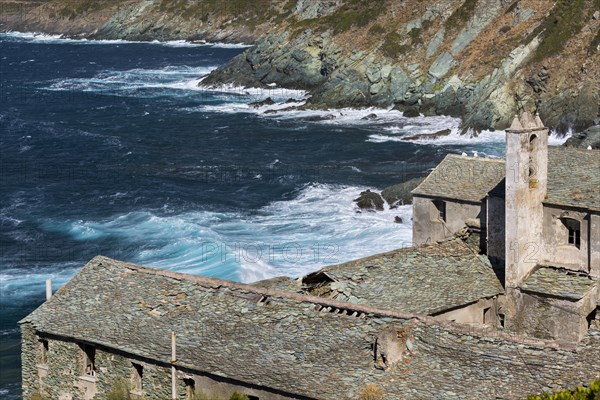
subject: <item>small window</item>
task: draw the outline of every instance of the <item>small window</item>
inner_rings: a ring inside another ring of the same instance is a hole
[[[195,393],[195,383],[194,379],[190,378],[185,378],[184,381],[186,392],[186,400],[193,400],[196,398]]]
[[[39,359],[40,364],[46,364],[47,362],[47,355],[49,348],[49,342],[46,340],[40,340],[40,361]]]
[[[143,366],[139,364],[133,363],[132,364],[133,368],[132,379],[132,387],[133,391],[137,392],[141,392],[143,388],[142,386],[143,378]]]
[[[489,324],[493,323],[493,318],[492,311],[491,307],[488,307],[483,310],[483,323],[485,324]]]
[[[251,400],[260,400],[258,396],[247,395],[248,399]]]
[[[85,376],[89,376],[93,377],[96,376],[95,355],[95,348],[91,346],[87,345],[82,345],[81,347],[83,352],[84,364],[84,369],[83,373]]]
[[[581,225],[579,221],[571,218],[563,218],[562,221],[568,232],[568,237],[567,241],[569,245],[573,245],[579,249],[581,244]]]
[[[592,325],[597,318],[597,313],[598,309],[594,309],[586,318],[588,329],[592,327]]]
[[[435,207],[436,211],[435,219],[445,222],[446,222],[446,216],[447,218],[446,209],[446,202],[444,201],[438,200],[434,200],[433,203]]]

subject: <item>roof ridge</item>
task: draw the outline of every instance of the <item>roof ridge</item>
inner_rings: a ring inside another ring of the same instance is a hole
[[[577,343],[572,342],[536,339],[513,334],[492,329],[488,327],[475,327],[448,321],[437,320],[433,317],[419,314],[395,311],[307,295],[257,287],[252,285],[234,282],[221,279],[198,276],[170,271],[155,269],[115,260],[102,256],[95,256],[78,274],[85,273],[86,269],[97,267],[101,267],[103,262],[118,268],[125,269],[141,273],[197,283],[208,286],[223,286],[234,289],[247,291],[271,297],[287,299],[297,303],[312,304],[325,306],[362,313],[368,318],[390,318],[439,327],[458,333],[485,338],[492,338],[544,348],[567,348],[576,347]],[[44,332],[43,328],[37,325],[35,316],[39,309],[38,308],[18,323],[32,323],[36,328]],[[61,288],[51,300],[42,305],[50,304],[53,300],[68,291],[67,284]]]
[[[472,161],[470,160],[485,161],[498,162],[505,163],[505,160],[501,158],[487,157],[478,157],[465,155],[455,154],[449,154],[444,158],[449,158],[449,157],[467,160]]]

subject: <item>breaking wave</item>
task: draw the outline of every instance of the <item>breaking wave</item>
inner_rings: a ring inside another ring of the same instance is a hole
[[[117,216],[108,220],[96,221],[79,220],[71,221],[48,220],[43,226],[45,230],[59,232],[75,240],[92,244],[96,241],[109,239],[119,243],[113,254],[104,254],[107,256],[187,273],[212,276],[247,282],[283,275],[298,276],[320,267],[410,245],[412,228],[410,205],[378,212],[359,212],[353,201],[365,187],[312,184],[301,189],[293,199],[273,202],[252,215],[203,211],[189,212],[177,215],[161,216],[149,211],[140,211]],[[1,281],[3,286],[20,279],[29,282],[42,282],[45,276],[38,276],[32,272],[24,279],[11,275]],[[60,272],[56,270],[59,283],[68,279],[75,270],[71,269],[66,273],[62,266]],[[394,222],[394,216],[400,216],[404,221],[401,225]]]
[[[197,41],[191,42],[183,40],[159,41],[135,41],[119,39],[110,40],[104,39],[90,39],[48,34],[33,32],[7,32],[5,33],[0,33],[0,39],[5,38],[11,38],[26,41],[48,44],[67,44],[84,45],[89,44],[93,45],[104,44],[108,45],[121,44],[149,44],[172,47],[196,47],[200,46],[220,48],[240,49],[252,46],[241,43],[215,43],[203,41]]]

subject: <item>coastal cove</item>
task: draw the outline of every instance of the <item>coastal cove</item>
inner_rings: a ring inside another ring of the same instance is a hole
[[[0,160],[3,195],[0,199],[0,306],[2,313],[0,324],[0,398],[17,399],[20,393],[19,338],[18,321],[44,301],[43,280],[53,278],[55,291],[96,255],[193,274],[247,282],[284,275],[296,277],[324,266],[411,245],[411,208],[407,206],[376,212],[359,212],[354,201],[362,190],[377,190],[424,175],[450,153],[502,157],[504,152],[504,131],[485,131],[474,137],[459,134],[460,119],[442,116],[405,118],[400,111],[389,108],[306,110],[279,111],[293,104],[304,104],[306,92],[272,87],[256,89],[225,86],[209,89],[199,86],[203,77],[242,53],[244,46],[217,44],[196,45],[185,42],[148,42],[65,40],[53,36],[26,34],[1,34],[0,41],[1,92],[0,97]],[[556,145],[567,139],[554,135],[550,141]],[[430,136],[447,129],[450,133],[436,139]],[[271,98],[275,104],[251,105]]]

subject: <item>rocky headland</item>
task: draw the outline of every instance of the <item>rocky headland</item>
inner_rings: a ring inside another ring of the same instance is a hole
[[[163,40],[181,39],[247,43],[255,45],[207,77],[201,84],[216,86],[224,84],[259,87],[273,86],[307,90],[312,95],[304,107],[318,108],[378,106],[396,108],[407,115],[446,115],[462,117],[463,130],[505,129],[516,112],[523,107],[536,110],[549,127],[560,132],[571,130],[581,132],[598,122],[600,83],[600,0],[406,0],[401,2],[389,0],[268,0],[194,1],[178,0],[34,1],[2,0],[1,30],[37,31],[100,39]]]

